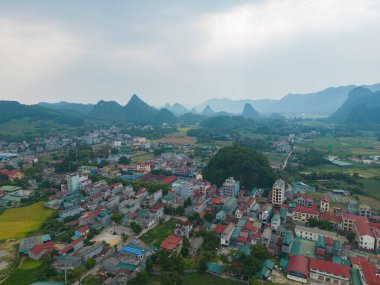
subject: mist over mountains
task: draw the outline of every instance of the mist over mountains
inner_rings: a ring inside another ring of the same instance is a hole
[[[220,99],[216,98],[208,100],[189,109],[179,103],[169,103],[160,109],[146,103],[138,95],[133,95],[125,106],[113,101],[100,101],[96,104],[84,104],[64,102],[52,103],[43,102],[35,105],[26,105],[13,101],[0,101],[0,110],[2,114],[1,122],[22,118],[46,120],[68,124],[78,124],[85,119],[113,122],[148,123],[162,123],[175,124],[179,122],[188,123],[196,123],[208,117],[221,116],[241,116],[245,118],[256,120],[265,118],[270,119],[282,119],[287,116],[312,116],[325,118],[335,123],[380,124],[380,116],[378,116],[380,109],[380,84],[376,84],[358,87],[354,85],[335,87],[331,87],[321,91],[307,94],[290,94],[279,100],[233,100],[226,98]]]

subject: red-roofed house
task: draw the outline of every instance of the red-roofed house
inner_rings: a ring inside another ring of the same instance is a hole
[[[363,285],[379,285],[380,283],[380,277],[375,273],[377,273],[376,266],[373,264],[365,260],[360,260],[359,263],[359,270],[361,281]]]
[[[310,273],[310,279],[318,281],[324,284],[350,285],[350,268],[344,265],[333,263],[329,261],[318,259],[310,259],[310,263],[309,267]]]
[[[215,228],[215,233],[219,238],[220,236],[223,232],[225,230],[226,226],[222,224],[218,224]]]
[[[38,260],[42,257],[48,254],[53,250],[55,245],[52,241],[48,241],[48,242],[40,244],[35,244],[31,249],[29,252],[29,257],[34,260]]]
[[[174,235],[169,235],[165,240],[161,242],[160,246],[162,249],[169,250],[174,250],[181,246],[182,244],[183,237]]]
[[[342,229],[346,231],[349,231],[353,229],[353,226],[355,221],[364,223],[365,221],[367,224],[368,220],[367,217],[354,215],[352,214],[346,213],[342,213]]]
[[[72,246],[75,252],[76,251],[80,249],[83,248],[83,238],[78,238],[74,240],[70,243],[70,246]]]
[[[370,250],[374,250],[375,248],[375,238],[367,222],[354,221],[354,231],[356,235],[356,240],[360,248]]]
[[[13,181],[14,179],[19,178],[21,179],[23,177],[23,173],[19,170],[15,169],[15,170],[2,169],[1,168],[0,173],[7,176],[10,181]]]
[[[299,255],[291,255],[289,259],[289,261],[287,271],[287,278],[298,282],[307,283],[307,279],[309,274],[309,262],[307,258],[303,256]]]
[[[313,218],[317,220],[319,220],[319,215],[318,211],[314,208],[309,208],[302,206],[296,206],[294,210],[293,211],[293,215],[292,217],[293,221],[297,221],[306,222],[311,218]]]

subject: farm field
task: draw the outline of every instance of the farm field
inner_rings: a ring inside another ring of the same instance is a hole
[[[142,153],[144,154],[140,154],[135,156],[131,158],[132,162],[144,162],[150,160],[154,158],[154,154],[152,153]]]
[[[380,150],[380,143],[375,136],[369,134],[365,136],[351,137],[336,137],[328,136],[322,137],[317,137],[309,139],[303,146],[319,149],[325,152],[329,152],[333,154],[338,156],[345,157],[351,155],[368,155],[379,154]]]
[[[333,172],[337,172],[349,174],[351,175],[355,173],[358,173],[360,177],[365,178],[373,178],[379,176],[380,176],[380,170],[370,166],[362,165],[355,164],[355,165],[345,167],[341,167],[328,163],[314,167],[311,167],[310,170],[316,171]]]
[[[158,246],[166,237],[172,233],[174,229],[176,224],[176,219],[172,219],[165,223],[159,224],[155,227],[144,234],[140,237],[140,240],[147,244],[152,244]]]
[[[30,284],[35,281],[37,281],[41,269],[42,261],[36,261],[29,259],[25,259],[27,260],[22,261],[21,265],[2,283],[0,284],[5,285],[26,285]]]
[[[25,237],[28,233],[38,230],[44,221],[54,213],[54,211],[50,209],[44,207],[43,203],[42,201],[28,206],[23,207],[7,209],[4,213],[0,215],[0,239],[14,239],[21,238]]]

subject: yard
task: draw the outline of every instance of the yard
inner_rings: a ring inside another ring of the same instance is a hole
[[[5,285],[27,285],[37,280],[41,270],[42,261],[36,261],[29,259],[27,259],[23,261],[22,262],[18,268],[2,283],[0,284]]]
[[[176,223],[176,219],[172,219],[168,221],[169,222],[159,224],[155,227],[144,234],[140,237],[140,240],[147,244],[159,246],[162,241],[168,236],[173,233]]]
[[[7,209],[4,213],[0,215],[0,239],[14,239],[21,238],[25,237],[28,233],[38,230],[45,220],[51,216],[54,212],[54,210],[49,209],[44,206],[42,201],[28,206],[23,207]]]
[[[154,158],[154,154],[152,153],[143,153],[132,157],[131,160],[134,162],[143,162],[148,161]]]

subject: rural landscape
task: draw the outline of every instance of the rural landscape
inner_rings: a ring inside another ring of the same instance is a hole
[[[380,36],[380,2],[369,0],[324,0],[296,1],[292,0],[126,1],[5,1],[0,6],[0,285],[298,285],[380,285]]]

